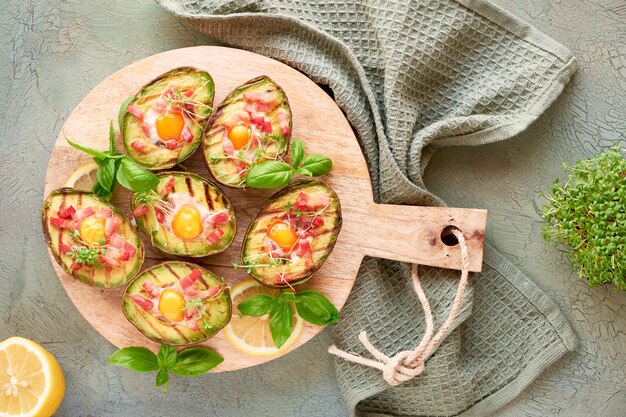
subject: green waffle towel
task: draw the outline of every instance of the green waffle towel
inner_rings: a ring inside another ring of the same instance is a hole
[[[185,19],[191,26],[225,43],[275,58],[307,74],[315,82],[326,85],[356,131],[367,160],[378,202],[419,205],[444,205],[443,201],[425,189],[422,174],[431,155],[440,147],[454,145],[479,145],[509,138],[525,129],[555,100],[576,69],[576,60],[564,46],[491,4],[481,0],[158,0],[164,7]],[[486,246],[483,273],[473,275],[461,311],[450,334],[430,358],[422,375],[393,388],[383,380],[380,371],[336,359],[336,375],[351,414],[362,416],[418,416],[485,415],[504,405],[523,390],[536,376],[578,344],[572,330],[553,302],[502,256]],[[389,355],[416,347],[424,331],[424,314],[412,286],[409,265],[380,259],[365,259],[351,295],[333,332],[338,348],[369,357],[357,338],[359,330],[365,329],[375,347]],[[420,280],[431,303],[437,328],[446,319],[458,282],[459,272],[420,266]]]

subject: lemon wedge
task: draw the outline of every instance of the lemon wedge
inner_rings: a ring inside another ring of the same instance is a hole
[[[95,183],[97,178],[97,174],[98,164],[94,162],[82,166],[75,170],[69,177],[64,185],[66,187],[74,188],[78,190],[91,191],[93,186]]]
[[[65,382],[61,368],[55,358],[41,346],[30,340],[18,337],[12,337],[0,343],[0,417],[49,417],[53,415],[62,401],[65,391]]]
[[[258,317],[240,316],[237,307],[240,303],[255,295],[262,294],[267,294],[275,297],[280,294],[280,290],[269,288],[260,284],[255,279],[251,279],[242,282],[236,285],[232,288],[231,293],[233,308],[233,314],[230,322],[224,329],[224,334],[231,344],[239,351],[255,356],[271,356],[280,354],[288,350],[296,341],[301,335],[304,325],[304,320],[294,310],[293,319],[294,324],[292,334],[282,346],[279,350],[274,344],[269,327],[269,320],[268,315]]]

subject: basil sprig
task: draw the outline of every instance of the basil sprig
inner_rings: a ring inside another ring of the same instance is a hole
[[[338,310],[322,293],[316,290],[305,290],[295,293],[283,291],[277,298],[266,294],[259,294],[248,299],[238,305],[238,309],[241,315],[258,317],[269,313],[269,327],[275,345],[279,348],[287,341],[293,330],[293,314],[292,305],[295,305],[297,314],[306,321],[316,325],[323,326],[338,321]]]
[[[109,149],[106,151],[100,151],[77,144],[66,137],[67,142],[73,147],[91,155],[99,167],[97,171],[96,180],[92,190],[97,195],[103,199],[108,201],[111,197],[116,184],[117,183],[130,190],[136,192],[146,192],[156,188],[159,182],[158,177],[154,174],[140,166],[127,156],[115,152],[115,135],[112,121],[111,120],[109,132]],[[133,97],[131,96],[124,101],[119,111],[118,120],[121,129],[123,118],[129,104]]]
[[[305,175],[310,177],[321,176],[329,173],[332,168],[332,159],[318,154],[304,155],[304,146],[301,140],[296,139],[292,142],[291,155],[291,165],[286,162],[279,160],[271,160],[262,162],[252,167],[248,173],[245,180],[247,186],[254,188],[280,188],[288,184],[291,180],[294,174],[298,174]]]
[[[152,372],[157,371],[155,386],[159,387],[164,386],[164,393],[168,391],[169,372],[183,377],[200,375],[207,372],[223,362],[223,358],[218,354],[210,349],[202,347],[193,347],[177,352],[175,348],[166,344],[162,344],[157,355],[145,348],[141,347],[128,347],[120,349],[112,354],[108,359],[108,363],[115,366],[119,366],[127,368],[137,372]]]

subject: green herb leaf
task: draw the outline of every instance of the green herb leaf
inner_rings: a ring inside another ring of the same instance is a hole
[[[291,334],[293,329],[293,312],[290,304],[280,301],[273,305],[269,318],[269,328],[275,345],[279,348],[287,341]]]
[[[168,370],[172,369],[175,365],[177,360],[177,354],[176,349],[171,346],[166,344],[162,344],[158,353],[157,358],[158,363],[159,367]]]
[[[116,170],[116,159],[107,159],[102,162],[99,166],[97,173],[97,183],[101,186],[103,190],[108,192],[112,192],[115,184]]]
[[[113,125],[113,121],[110,121],[109,136],[109,154],[113,155],[114,153],[115,155],[115,135]]]
[[[311,176],[321,176],[327,174],[331,171],[332,167],[332,161],[330,158],[317,154],[312,154],[306,156],[302,162],[301,170],[305,170],[311,174]]]
[[[159,181],[158,177],[154,174],[146,170],[138,165],[128,157],[121,158],[120,166],[117,172],[117,181],[126,188],[132,191],[148,191],[155,188],[158,185]]]
[[[93,159],[98,158],[102,160],[103,161],[105,160],[109,157],[106,153],[87,147],[78,144],[70,140],[69,138],[65,137],[66,141],[73,147],[86,153],[93,156],[95,158]]]
[[[167,383],[169,380],[169,374],[167,370],[163,368],[158,371],[156,378],[155,386],[159,387],[160,386],[164,386],[164,391],[162,392],[167,393],[168,390]]]
[[[279,296],[279,300],[282,300],[288,302],[295,302],[296,300],[294,293],[285,291],[283,291]]]
[[[237,307],[240,313],[247,316],[251,316],[256,317],[264,315],[270,312],[272,307],[275,302],[275,298],[269,295],[265,294],[258,294],[246,300],[238,305]]]
[[[155,371],[159,368],[156,355],[148,349],[141,347],[127,347],[118,350],[111,355],[108,360],[108,363],[115,366],[120,366],[139,372],[150,372]]]
[[[176,363],[171,369],[172,372],[180,376],[196,376],[207,372],[223,362],[223,357],[222,357],[211,349],[200,347],[192,347],[179,352]]]
[[[297,139],[296,139],[292,141],[291,157],[293,169],[294,168],[298,168],[298,167],[302,161],[304,154],[304,146],[301,140]]]
[[[306,175],[310,177],[313,177],[313,173],[307,169],[300,167],[302,168],[298,168],[295,172],[298,174]]]
[[[265,161],[251,168],[246,177],[245,181],[247,185],[253,188],[279,188],[288,184],[293,176],[293,170],[287,163],[280,161]]]
[[[128,96],[123,102],[120,108],[118,116],[118,123],[120,131],[121,133],[123,129],[123,122],[128,106],[132,101],[134,98],[134,96]]]
[[[338,321],[338,310],[322,293],[316,290],[304,290],[295,294],[297,312],[304,320],[317,325],[323,326]]]
[[[92,192],[98,196],[106,201],[110,200],[112,196],[112,192],[103,188],[100,184],[99,181],[96,181],[93,186],[92,188]]]

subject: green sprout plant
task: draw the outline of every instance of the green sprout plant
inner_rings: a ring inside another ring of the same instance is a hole
[[[564,169],[570,174],[567,181],[563,183],[558,179],[554,181],[550,194],[541,194],[549,200],[543,207],[542,216],[546,223],[542,230],[542,236],[550,244],[566,244],[569,248],[567,255],[580,276],[586,278],[591,287],[611,283],[617,288],[626,289],[626,162],[619,147],[615,146],[607,152],[599,154],[590,159],[577,161],[573,166],[563,164]]]

